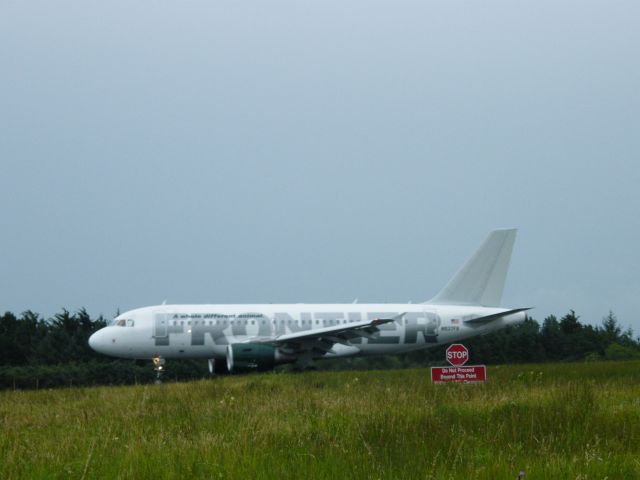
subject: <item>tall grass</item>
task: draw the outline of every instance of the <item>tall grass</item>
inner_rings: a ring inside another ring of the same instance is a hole
[[[276,478],[280,479],[327,478],[514,479],[521,470],[530,478],[612,479],[619,478],[640,478],[640,362],[529,365],[490,367],[487,385],[431,385],[428,370],[261,374],[176,384],[0,392],[0,478]]]

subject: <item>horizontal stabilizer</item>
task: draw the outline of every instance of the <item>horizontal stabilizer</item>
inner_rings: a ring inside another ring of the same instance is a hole
[[[463,322],[467,324],[484,324],[503,317],[529,310],[533,307],[528,307],[526,308],[521,308],[509,310],[504,311],[489,315],[468,319],[464,319]]]

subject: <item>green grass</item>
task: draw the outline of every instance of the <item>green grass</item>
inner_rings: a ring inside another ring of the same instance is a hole
[[[431,385],[428,369],[287,374],[260,374],[178,384],[0,392],[0,479],[21,478],[327,478],[514,479],[520,471],[526,471],[526,479],[595,479],[640,478],[640,362],[526,365],[490,367],[486,385]]]

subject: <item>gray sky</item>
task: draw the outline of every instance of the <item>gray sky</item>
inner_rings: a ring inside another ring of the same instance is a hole
[[[0,310],[35,310],[45,315],[85,306],[92,315],[159,303],[308,302],[423,301],[433,296],[494,227],[520,227],[504,301],[509,306],[535,306],[534,318],[575,309],[586,322],[598,322],[611,308],[640,334],[640,153],[640,5],[637,1],[497,2],[362,1],[132,2],[128,1],[30,2],[4,0],[0,7]]]

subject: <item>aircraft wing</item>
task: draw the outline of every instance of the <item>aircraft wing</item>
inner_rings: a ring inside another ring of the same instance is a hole
[[[484,324],[502,317],[529,310],[532,308],[530,307],[526,308],[521,308],[509,310],[504,311],[493,314],[463,319],[464,323],[473,325],[474,324]]]
[[[327,353],[334,353],[331,348],[337,343],[352,347],[356,347],[348,342],[358,338],[376,338],[379,334],[379,325],[401,320],[407,312],[390,318],[378,318],[370,320],[331,326],[323,328],[283,334],[273,337],[249,339],[246,343],[273,345],[284,353],[293,354],[309,353],[313,352],[322,354]]]

